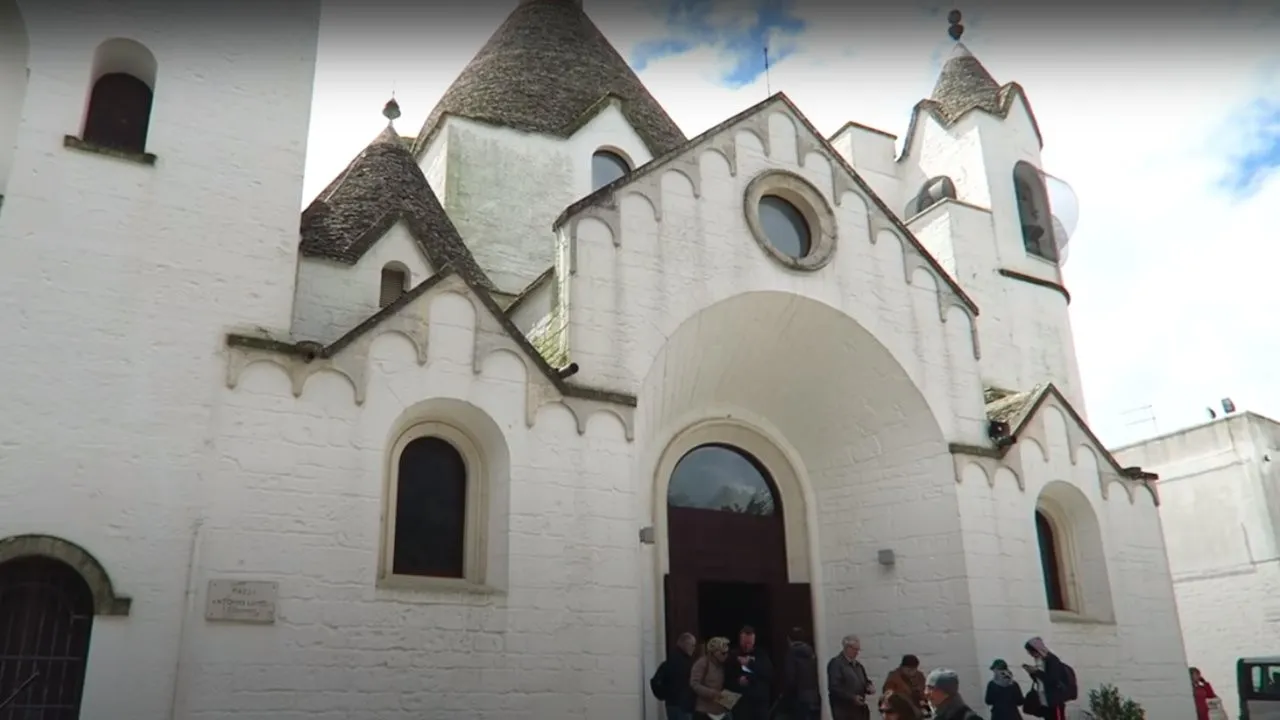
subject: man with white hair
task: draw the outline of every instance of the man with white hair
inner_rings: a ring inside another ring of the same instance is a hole
[[[934,710],[934,720],[983,720],[973,710],[969,708],[959,693],[959,676],[954,670],[939,668],[930,673],[926,681],[926,695]]]
[[[830,660],[827,667],[829,702],[834,720],[869,720],[871,716],[870,708],[867,703],[867,696],[875,693],[875,688],[862,664],[856,660],[860,650],[860,639],[855,635],[848,635],[842,639],[842,652]]]

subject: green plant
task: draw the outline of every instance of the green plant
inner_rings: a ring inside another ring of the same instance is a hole
[[[1124,697],[1115,686],[1105,684],[1089,692],[1089,698],[1090,710],[1097,720],[1146,720],[1145,712],[1141,706],[1132,699]]]

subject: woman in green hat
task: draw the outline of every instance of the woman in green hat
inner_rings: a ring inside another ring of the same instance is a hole
[[[987,686],[985,697],[985,703],[991,708],[990,720],[1022,720],[1022,715],[1020,711],[1024,698],[1022,690],[1016,681],[1006,662],[1002,659],[997,659],[991,664],[992,677]]]

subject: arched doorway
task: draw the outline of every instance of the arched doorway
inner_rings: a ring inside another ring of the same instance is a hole
[[[670,476],[667,491],[667,527],[669,570],[665,580],[666,632],[669,649],[681,632],[694,632],[702,642],[715,635],[735,639],[743,624],[755,627],[759,643],[769,650],[776,667],[780,667],[789,628],[797,626],[812,634],[814,625],[809,584],[789,582],[785,519],[781,496],[770,472],[756,457],[735,446],[711,442],[695,447],[680,458]]]
[[[46,720],[76,720],[79,716],[94,609],[94,599],[89,586],[77,571],[59,560],[41,556],[24,556],[0,564],[0,703],[13,699],[0,710],[0,720],[17,720],[36,717]]]

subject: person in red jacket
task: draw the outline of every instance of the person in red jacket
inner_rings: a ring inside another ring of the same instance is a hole
[[[1190,673],[1197,716],[1197,720],[1210,720],[1208,701],[1217,697],[1212,685],[1204,679],[1201,672],[1198,668],[1192,667]]]

